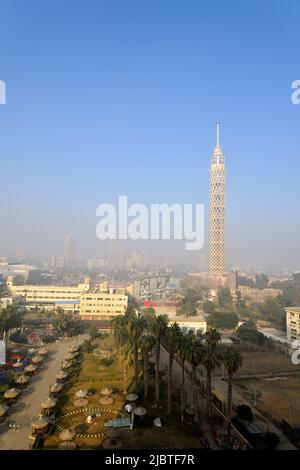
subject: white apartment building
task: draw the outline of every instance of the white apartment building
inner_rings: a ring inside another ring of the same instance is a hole
[[[300,340],[300,307],[287,307],[289,308],[285,308],[286,314],[287,337],[287,341],[290,345],[296,340]]]
[[[60,285],[32,285],[28,284],[22,285],[15,285],[13,276],[7,276],[7,286],[14,298],[23,298],[27,309],[33,309],[37,307],[52,310],[58,307],[70,311],[79,310],[79,306],[80,296],[84,293],[89,291],[90,287],[90,282],[89,278],[86,278],[83,283],[81,283],[76,286]]]
[[[200,316],[186,317],[177,316],[169,317],[170,322],[170,326],[171,325],[176,322],[179,326],[183,333],[189,334],[187,333],[192,332],[195,334],[198,332],[202,334],[205,334],[207,330],[207,323],[204,317]]]

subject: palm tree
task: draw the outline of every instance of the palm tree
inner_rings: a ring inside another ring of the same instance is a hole
[[[205,333],[205,345],[203,357],[202,362],[206,370],[207,380],[207,417],[212,425],[211,417],[212,419],[212,410],[211,387],[211,374],[213,370],[221,364],[221,355],[217,351],[217,344],[221,339],[219,332],[214,328]]]
[[[138,367],[138,346],[139,340],[144,330],[145,326],[145,319],[142,317],[138,317],[136,316],[129,319],[127,326],[127,331],[131,340],[133,349],[134,374],[135,387],[137,388],[138,382],[138,376],[139,372]]]
[[[172,373],[174,357],[175,353],[180,337],[181,331],[179,325],[175,322],[169,327],[168,327],[166,332],[168,343],[169,362],[168,367],[168,377],[167,400],[167,407],[168,413],[171,413],[171,404],[172,382]]]
[[[17,311],[15,306],[12,305],[7,307],[0,312],[0,335],[6,343],[8,341],[10,333],[10,330],[14,328],[20,327],[22,323],[20,314]]]
[[[148,378],[149,358],[149,354],[153,348],[155,344],[155,340],[153,336],[147,335],[143,335],[140,340],[140,346],[142,354],[143,359],[144,373],[143,372],[144,380],[144,398],[147,399],[148,393]]]
[[[204,354],[204,348],[200,339],[194,337],[196,336],[191,335],[189,344],[188,353],[188,360],[192,367],[192,392],[193,406],[195,413],[195,421],[198,417],[198,406],[197,381],[197,368],[201,362]]]
[[[118,353],[117,353],[120,358],[121,363],[123,367],[124,387],[124,393],[127,393],[128,385],[128,371],[129,367],[132,363],[132,357],[131,359],[132,349],[132,342],[128,330],[128,324],[130,320],[133,316],[131,311],[127,311],[125,315],[118,315],[112,320],[111,324],[113,331],[113,335],[118,349]]]
[[[179,356],[181,360],[182,375],[181,392],[181,421],[185,420],[184,419],[185,399],[185,363],[188,357],[189,350],[190,346],[191,337],[187,335],[186,335],[181,332],[177,347],[177,353]]]
[[[154,335],[155,339],[155,387],[156,403],[159,403],[160,395],[160,379],[159,375],[160,367],[160,349],[161,337],[166,333],[168,325],[168,319],[167,315],[161,314],[162,315],[154,316],[150,317],[149,321],[150,331]]]
[[[126,394],[128,390],[128,372],[129,368],[132,364],[132,354],[131,356],[132,349],[131,345],[128,341],[128,343],[124,345],[120,348],[118,350],[118,355],[119,355],[123,370],[124,388],[124,393]]]
[[[129,335],[127,329],[128,320],[126,316],[127,315],[118,315],[114,317],[114,318],[111,322],[112,329],[113,331],[113,335],[117,346],[121,347],[130,342],[129,339]]]
[[[228,431],[228,441],[230,440],[231,430],[231,426],[232,404],[232,380],[233,376],[238,370],[238,369],[242,364],[242,358],[241,354],[239,350],[233,346],[231,346],[224,352],[222,356],[222,360],[227,371],[228,388],[227,409]]]

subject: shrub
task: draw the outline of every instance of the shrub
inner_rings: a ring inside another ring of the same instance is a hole
[[[99,361],[99,362],[101,366],[107,367],[113,364],[114,360],[113,358],[104,358]]]
[[[238,317],[236,313],[234,312],[214,312],[209,316],[208,321],[209,325],[215,328],[220,329],[224,328],[225,329],[230,329],[235,328],[238,322]]]

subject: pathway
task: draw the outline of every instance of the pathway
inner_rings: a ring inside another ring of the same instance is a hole
[[[62,362],[67,354],[70,344],[75,344],[75,338],[66,339],[61,342],[47,345],[49,353],[45,360],[43,365],[39,369],[37,376],[31,378],[28,386],[23,392],[17,404],[13,406],[8,419],[14,421],[19,427],[18,431],[8,427],[7,423],[0,424],[0,450],[29,450],[29,436],[31,433],[31,421],[38,416],[41,411],[41,402],[49,395],[49,386],[56,381],[55,377],[59,371]],[[79,345],[86,337],[86,335],[82,335],[76,338]]]

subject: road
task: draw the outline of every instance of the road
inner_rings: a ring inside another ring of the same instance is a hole
[[[42,366],[39,368],[37,376],[31,378],[28,387],[22,391],[22,394],[17,404],[13,405],[9,415],[9,419],[14,421],[19,427],[18,431],[8,427],[7,423],[0,424],[0,450],[29,450],[29,436],[31,433],[31,421],[38,416],[41,411],[41,402],[49,395],[49,386],[56,381],[55,377],[59,371],[61,364],[68,352],[70,344],[75,344],[75,339],[66,339],[61,342],[47,345],[49,353]],[[80,344],[87,337],[84,335],[77,337],[76,344]]]

